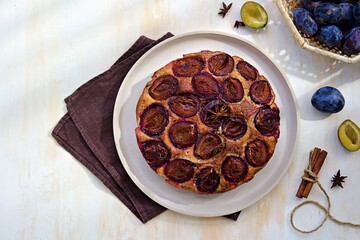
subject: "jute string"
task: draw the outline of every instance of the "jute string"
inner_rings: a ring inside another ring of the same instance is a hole
[[[328,218],[340,225],[345,225],[353,227],[360,227],[360,224],[357,224],[349,222],[342,221],[337,219],[333,216],[332,216],[330,212],[331,204],[330,198],[329,196],[321,184],[318,179],[318,176],[311,170],[311,166],[308,167],[310,168],[303,170],[306,172],[310,175],[311,178],[304,177],[303,175],[302,179],[315,183],[313,184],[317,184],[326,197],[327,203],[327,208],[322,205],[318,202],[317,201],[309,200],[303,202],[296,206],[292,211],[290,217],[290,221],[293,228],[298,231],[302,233],[311,233],[316,231],[322,227]],[[293,218],[294,218],[294,216],[295,212],[303,206],[310,204],[314,205],[322,210],[325,214],[325,216],[321,223],[318,226],[311,230],[303,230],[295,226]]]

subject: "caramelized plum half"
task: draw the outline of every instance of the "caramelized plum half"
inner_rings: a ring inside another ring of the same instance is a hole
[[[263,166],[268,162],[270,158],[268,154],[268,147],[262,140],[256,139],[247,144],[245,148],[245,154],[246,160],[251,166],[255,167],[259,167]]]
[[[171,161],[165,166],[165,175],[170,179],[173,181],[180,183],[186,182],[192,178],[194,174],[194,167],[196,167],[196,165],[192,162],[188,160],[182,159],[175,159]]]
[[[192,86],[196,94],[202,97],[207,98],[213,98],[218,96],[219,92],[219,87],[217,82],[215,78],[214,78],[208,73],[199,73],[192,78]]]
[[[148,106],[143,112],[140,117],[140,127],[143,132],[150,136],[156,136],[162,133],[169,121],[168,117],[168,113],[167,111],[162,105],[158,104],[153,104],[149,106]]]
[[[244,91],[243,87],[241,83],[238,79],[234,78],[228,78],[222,83],[221,87],[221,91],[222,97],[225,101],[230,102],[232,103],[241,101],[244,95]]]
[[[210,72],[217,76],[223,76],[228,74],[233,70],[234,66],[234,62],[233,58],[230,55],[223,53],[222,54],[218,54],[213,56],[208,60],[208,64]]]
[[[223,162],[221,167],[222,173],[225,179],[231,182],[238,182],[242,181],[245,177],[247,173],[248,169],[248,165],[246,163],[242,158],[235,156],[227,156]]]
[[[188,118],[186,117],[191,117],[193,116],[199,111],[200,105],[199,99],[194,95],[190,93],[184,93],[186,94],[177,95],[170,98],[168,103],[171,110],[176,114],[181,117]]]
[[[255,116],[254,123],[255,121],[255,127],[256,127],[258,131],[264,135],[271,135],[276,133],[279,132],[280,118],[278,109],[272,109],[269,107],[262,107]]]
[[[201,110],[200,114],[200,118],[204,124],[210,127],[214,128],[218,128],[224,120],[228,118],[231,114],[231,110],[229,106],[224,102],[219,100],[214,100],[205,105],[205,107]]]
[[[225,143],[223,143],[220,137],[214,134],[208,133],[207,133],[200,136],[195,144],[194,151],[194,156],[204,160],[207,160],[221,152],[225,149]]]
[[[216,172],[215,168],[209,166],[202,169],[197,173],[196,177],[196,181],[195,181],[197,189],[201,192],[206,193],[210,193],[214,192],[218,188],[220,181],[220,177],[218,173]]]
[[[266,104],[270,102],[272,96],[270,84],[266,81],[257,81],[253,83],[250,88],[250,96],[253,101],[258,104]]]
[[[189,121],[181,121],[174,123],[169,129],[169,136],[172,143],[178,148],[186,148],[191,146],[196,142],[198,133],[197,124],[193,122]]]
[[[182,58],[175,61],[172,67],[173,72],[175,76],[182,77],[190,77],[196,74],[201,71],[204,67],[204,65],[205,65],[203,60],[197,57],[184,57],[186,58]]]
[[[258,76],[258,72],[256,68],[249,63],[245,61],[239,61],[236,67],[239,73],[247,80],[256,80],[257,76]]]
[[[170,159],[171,155],[169,148],[161,141],[154,140],[152,141],[148,141],[144,143],[142,148],[141,151],[143,156],[149,165],[154,169],[158,167],[159,167],[165,163]]]
[[[171,75],[165,75],[159,77],[155,80],[154,81],[152,85],[149,89],[149,92],[150,96],[156,100],[164,100],[172,96],[178,92],[179,88],[179,82],[176,78]]]
[[[240,138],[246,133],[247,129],[247,123],[244,116],[235,116],[225,120],[222,125],[222,131],[225,136],[229,138],[234,140]]]

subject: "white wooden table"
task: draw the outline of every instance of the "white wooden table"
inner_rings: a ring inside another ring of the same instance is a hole
[[[337,126],[348,117],[360,125],[360,63],[349,65],[303,50],[298,46],[273,1],[259,0],[269,14],[269,23],[267,27],[258,31],[247,28],[233,28],[234,22],[239,19],[239,11],[243,1],[235,1],[228,15],[223,19],[217,14],[222,1],[196,0],[108,0],[102,1],[86,0],[2,0],[0,4],[0,112],[0,162],[0,239],[359,239],[360,230],[337,225],[329,220],[319,231],[308,235],[298,233],[289,225],[290,210],[301,201],[295,195],[303,170],[306,165],[309,150],[316,146],[327,150],[329,154],[319,176],[321,181],[329,193],[333,204],[332,213],[340,219],[349,221],[360,222],[360,173],[360,152],[351,153],[344,150],[337,138]],[[177,34],[198,30],[218,30],[240,36],[256,44],[270,55],[288,76],[299,104],[300,122],[298,144],[290,168],[277,186],[266,197],[243,211],[236,222],[221,218],[198,218],[167,211],[144,225],[96,178],[55,142],[49,133],[66,110],[62,100],[83,83],[107,69],[141,35],[158,38],[168,31]],[[330,115],[319,113],[311,106],[310,99],[315,90],[326,85],[334,86],[342,92],[346,100],[345,108],[339,113]],[[313,207],[309,207],[295,217],[298,225],[309,228],[319,223],[324,214]],[[330,189],[332,176],[339,170],[348,177],[343,189],[339,188]],[[315,187],[308,198],[326,203],[322,193]]]

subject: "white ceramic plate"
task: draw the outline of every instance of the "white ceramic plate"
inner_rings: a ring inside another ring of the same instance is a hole
[[[113,124],[115,142],[118,153],[124,167],[131,178],[140,189],[153,200],[171,210],[188,215],[209,217],[229,214],[243,209],[251,205],[263,197],[275,187],[286,171],[292,159],[292,154],[296,144],[298,125],[298,117],[297,106],[290,87],[285,76],[266,54],[250,43],[235,36],[217,32],[196,32],[175,36],[157,45],[140,58],[128,73],[119,90],[115,104]],[[143,158],[136,141],[135,130],[137,126],[135,111],[138,100],[144,87],[149,80],[154,71],[162,67],[172,60],[179,58],[185,53],[197,52],[202,50],[219,50],[234,55],[240,56],[253,65],[269,80],[277,96],[276,102],[280,109],[281,122],[280,127],[280,137],[274,154],[267,166],[255,176],[253,180],[229,192],[211,195],[201,195],[173,187],[167,183],[150,168]]]

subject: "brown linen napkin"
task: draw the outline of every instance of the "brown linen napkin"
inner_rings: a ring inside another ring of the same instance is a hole
[[[70,153],[87,168],[108,187],[113,194],[122,201],[137,218],[144,223],[166,210],[166,209],[147,197],[132,181],[124,169],[118,156],[115,145],[113,135],[113,127],[112,122],[114,105],[116,97],[121,84],[126,75],[135,62],[146,52],[154,46],[164,40],[173,36],[171,33],[167,33],[156,41],[142,36],[116,61],[110,69],[92,79],[81,86],[72,94],[65,99],[68,112],[61,119],[54,129],[52,134],[59,144]],[[224,216],[235,221],[236,221],[240,212]]]

